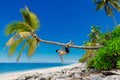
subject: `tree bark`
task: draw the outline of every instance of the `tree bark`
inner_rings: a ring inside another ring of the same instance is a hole
[[[73,48],[84,49],[98,49],[104,46],[83,46],[71,45],[67,44],[70,46],[69,47]],[[60,46],[65,46],[66,44],[57,42],[50,41],[39,39],[39,41],[44,43],[57,45]]]
[[[64,43],[55,42],[53,41],[49,41],[38,38],[38,36],[34,33],[31,35],[35,38],[37,38],[35,39],[39,42],[43,42],[44,43],[56,45],[60,46],[64,46],[68,45]],[[83,49],[98,49],[104,46],[82,46],[72,45],[68,44],[69,45],[70,48],[74,48]]]

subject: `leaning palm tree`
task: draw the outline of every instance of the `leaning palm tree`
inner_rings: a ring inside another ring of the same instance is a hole
[[[119,12],[120,12],[120,7],[119,3],[120,5],[120,0],[94,0],[94,1],[96,5],[96,11],[100,10],[100,9],[104,8],[105,11],[107,16],[111,16],[113,18],[114,22],[115,26],[116,25],[116,21],[113,15],[113,10],[115,10]]]
[[[13,36],[9,39],[5,45],[5,46],[9,46],[8,51],[8,55],[11,56],[12,56],[15,51],[16,47],[21,43],[23,44],[18,54],[17,61],[18,61],[22,52],[27,45],[28,45],[28,50],[27,54],[28,52],[28,57],[30,57],[35,50],[36,47],[38,43],[38,40],[34,37],[35,33],[34,33],[38,28],[39,30],[39,22],[36,15],[34,13],[30,12],[28,8],[26,6],[25,9],[21,9],[20,11],[22,15],[23,19],[23,21],[20,21],[12,22],[9,24],[7,26],[5,30],[5,33],[8,37],[8,35],[13,34]]]
[[[33,53],[35,50],[37,46],[38,42],[43,42],[48,44],[52,44],[61,46],[65,46],[66,44],[52,41],[43,40],[38,37],[35,32],[35,31],[39,29],[39,21],[37,17],[34,13],[30,12],[28,8],[26,6],[25,9],[21,9],[20,11],[22,15],[23,19],[23,21],[20,21],[12,22],[9,24],[7,26],[5,30],[5,33],[7,36],[11,34],[13,35],[6,43],[4,46],[9,46],[8,51],[8,55],[11,56],[12,56],[15,51],[17,46],[21,43],[22,45],[18,54],[17,61],[18,61],[22,53],[26,46],[28,46],[28,50],[27,54],[29,58]],[[101,47],[102,46],[79,46],[71,44],[74,42],[70,41],[69,43],[66,43],[69,44],[69,47],[83,49],[97,49]]]

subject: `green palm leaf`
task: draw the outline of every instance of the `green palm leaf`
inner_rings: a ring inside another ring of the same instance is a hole
[[[4,46],[4,47],[9,46],[12,44],[13,44],[14,40],[15,42],[16,37],[19,38],[26,38],[32,35],[31,34],[30,32],[24,31],[26,32],[21,32],[17,33],[10,38],[6,43]]]
[[[13,35],[6,43],[4,46],[4,47],[9,46],[14,42],[16,35]]]
[[[23,51],[27,44],[27,41],[25,41],[22,46],[18,54],[16,61],[18,62],[21,55]]]
[[[29,27],[30,26],[23,22],[13,22],[9,24],[8,25],[5,30],[5,34],[8,35],[12,34],[16,32],[24,31],[28,31],[31,32],[31,28]]]
[[[30,57],[33,53],[34,52],[37,45],[37,40],[34,38],[33,38],[29,41],[28,50],[28,57]]]
[[[25,31],[23,32],[19,32],[18,35],[22,38],[26,38],[32,35],[30,34],[32,33]]]
[[[96,5],[96,11],[102,9],[103,7],[105,11],[107,16],[111,16],[113,19],[115,26],[117,24],[115,18],[114,18],[112,10],[114,10],[114,9],[119,12],[120,12],[120,7],[119,3],[120,5],[120,0],[93,0]]]
[[[13,22],[7,25],[6,30],[5,28],[5,33],[7,36],[11,34],[13,34],[13,36],[9,39],[5,45],[5,46],[9,46],[8,51],[8,55],[11,56],[12,56],[15,51],[16,47],[19,45],[22,40],[26,40],[25,41],[22,46],[19,53],[18,52],[17,61],[18,61],[26,45],[27,46],[28,44],[28,57],[30,57],[33,53],[34,52],[37,45],[38,40],[36,40],[36,38],[32,35],[39,27],[39,22],[36,15],[34,13],[30,12],[28,8],[26,6],[25,9],[21,9],[20,11],[22,15],[23,19],[23,21]]]
[[[26,22],[34,31],[37,30],[39,27],[39,20],[38,20],[36,15],[34,13],[30,12],[28,8],[26,7],[25,9],[21,9],[20,11],[23,17],[25,23]]]
[[[104,1],[100,1],[96,3],[96,11],[103,8],[105,3]]]
[[[105,9],[107,16],[111,16],[112,14],[112,9],[107,5],[106,4]]]
[[[20,42],[24,39],[22,38],[15,40],[10,46],[8,50],[8,56],[12,56],[15,51],[16,47],[20,44]]]
[[[113,1],[109,1],[110,4],[118,11],[120,11],[120,7],[118,3],[119,2]]]

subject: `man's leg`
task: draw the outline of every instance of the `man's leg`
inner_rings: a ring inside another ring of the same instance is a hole
[[[62,55],[59,55],[59,56],[61,60],[62,64],[64,63],[62,57]]]

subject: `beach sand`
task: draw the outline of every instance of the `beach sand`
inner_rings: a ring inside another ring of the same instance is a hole
[[[74,64],[65,66],[57,67],[50,68],[40,69],[34,70],[24,71],[20,72],[22,71],[10,73],[2,74],[0,74],[0,80],[13,80],[17,79],[21,76],[25,75],[26,76],[30,76],[36,74],[41,74],[45,75],[49,73],[59,72],[60,71],[64,69],[68,69],[74,66],[78,66],[78,63],[76,63]],[[80,65],[82,64],[80,63],[79,63]]]
[[[103,72],[99,72],[94,69],[89,69],[87,68],[85,63],[74,63],[76,64],[66,65],[68,66],[55,67],[51,68],[41,69],[26,71],[16,72],[12,73],[0,74],[0,80],[120,80],[120,70],[107,71],[109,72],[116,73],[113,75],[108,75],[108,76],[101,73]]]

